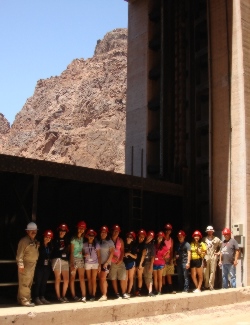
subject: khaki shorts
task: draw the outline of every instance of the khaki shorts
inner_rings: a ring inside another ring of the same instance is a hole
[[[126,280],[126,270],[124,262],[122,262],[118,265],[114,263],[111,263],[111,265],[109,273],[109,279],[112,280]]]
[[[52,267],[53,271],[60,271],[61,274],[61,271],[69,271],[69,262],[61,259],[59,258],[54,258],[56,259],[52,259]]]
[[[174,265],[172,264],[168,265],[164,265],[166,266],[164,267],[162,276],[171,275],[175,274],[174,273]]]
[[[153,272],[149,272],[149,270],[151,266],[151,262],[146,262],[144,267],[143,274],[144,280],[146,285],[150,285],[148,284],[153,283]]]

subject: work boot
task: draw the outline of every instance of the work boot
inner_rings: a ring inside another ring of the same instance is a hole
[[[43,297],[41,297],[40,300],[43,304],[50,304],[51,302],[47,300]]]

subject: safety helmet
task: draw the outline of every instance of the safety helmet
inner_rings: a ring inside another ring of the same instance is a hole
[[[165,240],[165,236],[164,232],[161,231],[157,233],[156,237],[160,237],[160,236],[164,238]]]
[[[109,231],[108,227],[107,226],[103,226],[100,228],[100,232],[104,232],[104,231],[108,233]]]
[[[192,235],[193,238],[198,236],[198,237],[202,238],[202,235],[199,230],[198,230],[194,231],[194,233]]]
[[[142,230],[139,230],[137,236],[143,235],[145,238],[146,236],[147,235],[145,230],[144,229],[140,229]]]
[[[42,235],[45,237],[49,237],[47,238],[53,239],[54,235],[52,231],[50,230],[45,230],[44,234]]]
[[[167,229],[173,230],[172,229],[172,225],[168,223],[167,223],[164,228]]]
[[[231,230],[228,228],[224,228],[222,231],[223,236],[224,235],[227,235],[232,234]]]
[[[94,234],[95,237],[97,234],[95,231],[96,230],[90,229],[88,229],[86,234],[85,237],[86,237],[90,234]]]
[[[119,225],[116,224],[112,226],[112,231],[116,230],[120,232],[121,232],[121,229]]]
[[[27,228],[24,230],[38,230],[36,223],[32,222],[31,222],[27,224]]]
[[[80,221],[79,223],[78,221],[77,228],[82,228],[86,229],[86,227],[87,227],[85,222],[84,221]]]
[[[186,237],[186,233],[182,230],[180,230],[177,235],[178,236],[182,236]]]
[[[134,241],[136,239],[136,235],[134,231],[131,231],[127,233],[126,236],[126,237],[130,236],[134,237],[133,238]]]
[[[68,228],[67,224],[60,224],[57,229],[59,230],[57,231],[64,230],[62,231],[66,230],[64,231],[69,232],[69,228]]]
[[[150,230],[152,231],[148,231],[147,233],[147,237],[152,236],[154,239],[155,234],[154,231]]]
[[[215,232],[214,231],[214,230],[213,226],[208,226],[207,225],[206,232],[211,231]]]

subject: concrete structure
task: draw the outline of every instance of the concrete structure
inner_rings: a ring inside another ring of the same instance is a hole
[[[237,268],[238,276],[238,286],[250,285],[250,213],[250,176],[249,172],[250,154],[249,150],[250,138],[250,116],[249,112],[250,90],[250,2],[246,0],[177,0],[173,1],[155,0],[135,0],[129,2],[128,65],[127,113],[126,140],[126,173],[149,178],[156,178],[183,185],[186,190],[180,224],[190,233],[195,227],[205,231],[206,225],[211,224],[220,232],[224,227],[231,227],[242,247],[241,260]]]

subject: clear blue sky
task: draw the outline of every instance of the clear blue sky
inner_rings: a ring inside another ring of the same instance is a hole
[[[10,123],[13,123],[16,113],[20,111],[28,98],[33,95],[36,83],[39,79],[43,79],[60,74],[73,59],[80,58],[86,59],[93,56],[97,40],[102,38],[108,32],[114,29],[127,27],[127,19],[128,3],[123,0],[0,0],[0,113],[3,113]]]

